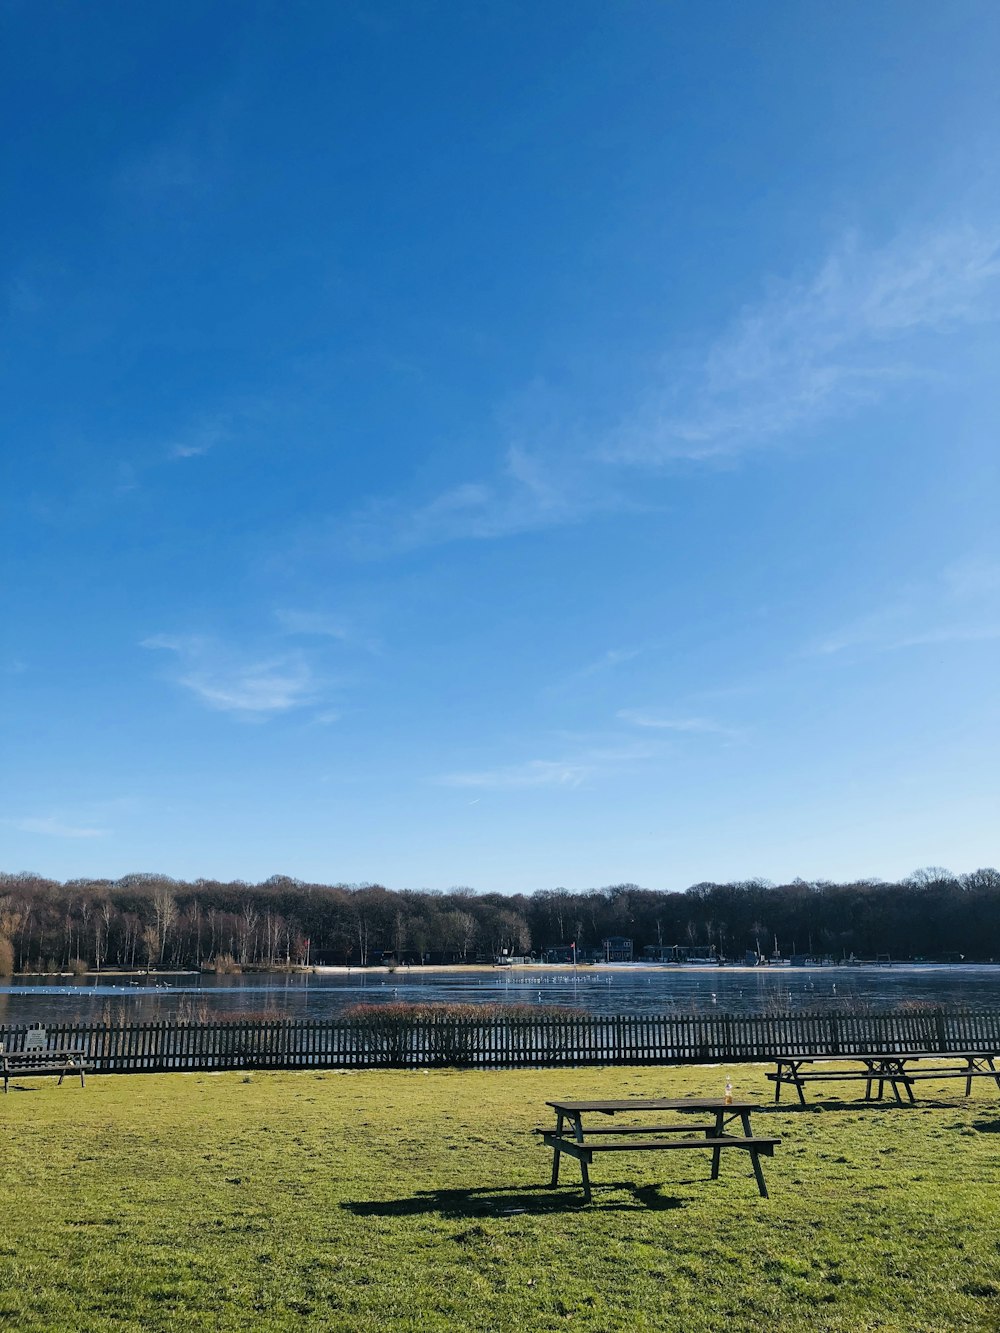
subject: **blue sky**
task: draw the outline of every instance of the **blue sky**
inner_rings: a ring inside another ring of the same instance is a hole
[[[63,877],[157,870],[185,878],[290,876],[413,887],[522,891],[631,881],[673,889],[704,879],[899,876],[927,863],[962,870],[1000,862],[1000,535],[1000,177],[1000,9],[989,3],[779,4],[61,4],[3,4],[2,417],[1,865]]]

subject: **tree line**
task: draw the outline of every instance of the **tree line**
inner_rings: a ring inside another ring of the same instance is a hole
[[[492,960],[500,955],[536,955],[573,944],[582,957],[613,935],[632,939],[636,958],[646,946],[681,946],[741,962],[747,950],[843,957],[1000,959],[1000,871],[988,867],[961,875],[930,867],[897,882],[866,880],[848,883],[798,880],[778,885],[759,879],[728,883],[700,883],[682,891],[660,891],[626,883],[574,893],[558,887],[525,894],[391,890],[376,884],[318,884],[276,875],[260,883],[179,880],[148,872],[111,880],[78,879],[61,882],[28,873],[0,874],[0,973],[149,968],[275,968],[327,963],[365,966],[388,957],[400,962]]]

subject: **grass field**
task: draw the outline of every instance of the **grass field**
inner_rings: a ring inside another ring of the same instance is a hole
[[[759,1330],[1000,1329],[1000,1101],[981,1084],[967,1102],[956,1083],[919,1085],[925,1099],[912,1108],[827,1101],[805,1109],[770,1107],[764,1067],[709,1068],[488,1072],[346,1072],[92,1077],[86,1089],[48,1079],[24,1080],[0,1101],[2,1222],[0,1233],[0,1327],[22,1330],[535,1329]],[[545,1189],[552,1157],[529,1132],[549,1119],[549,1097],[721,1095],[728,1071],[737,1095],[761,1100],[754,1129],[785,1140],[765,1167],[772,1198],[760,1199],[745,1154],[723,1153],[721,1180],[709,1182],[709,1153],[608,1155],[593,1167],[594,1204],[581,1207],[577,1163],[564,1163],[565,1188]]]

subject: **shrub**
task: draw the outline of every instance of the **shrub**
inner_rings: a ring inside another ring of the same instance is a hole
[[[374,1003],[354,1004],[343,1011],[342,1017],[353,1020],[404,1021],[414,1022],[439,1019],[460,1019],[485,1023],[534,1020],[541,1017],[586,1016],[586,1010],[564,1006],[516,1003],[403,1002]]]

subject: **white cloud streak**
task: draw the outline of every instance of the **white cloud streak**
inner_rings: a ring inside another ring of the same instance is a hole
[[[923,338],[1000,316],[1000,226],[976,227],[966,224],[916,236],[903,234],[881,249],[866,248],[856,234],[847,236],[808,281],[776,283],[766,299],[745,309],[702,356],[698,373],[686,382],[668,377],[597,452],[606,462],[655,467],[678,459],[701,460],[730,456],[796,431],[805,431],[831,417],[878,400],[901,382],[930,371]]]
[[[650,492],[639,493],[636,474],[682,462],[709,464],[809,432],[830,419],[879,402],[902,386],[940,374],[935,355],[944,334],[1000,318],[1000,224],[982,225],[946,225],[918,234],[901,234],[881,248],[866,246],[858,234],[848,234],[805,280],[773,280],[762,299],[745,307],[709,345],[693,353],[690,374],[669,366],[620,415],[620,425],[605,431],[583,426],[588,404],[560,405],[541,392],[530,392],[498,471],[485,479],[467,479],[420,503],[376,498],[337,528],[337,536],[357,555],[391,554],[457,540],[487,540],[585,521],[600,513],[651,510]]]
[[[597,514],[640,509],[640,503],[631,501],[595,473],[540,454],[532,455],[522,446],[510,446],[501,470],[488,481],[463,482],[448,489],[422,504],[412,505],[393,499],[375,499],[349,519],[338,535],[360,556],[398,553],[457,540],[487,540],[581,522]]]
[[[289,635],[328,638],[344,641],[348,641],[356,637],[347,622],[325,612],[304,611],[287,609],[280,609],[274,613],[282,630]]]
[[[223,416],[203,421],[194,426],[168,446],[167,454],[170,459],[181,460],[205,455],[218,445],[231,437],[232,429],[231,417]]]
[[[101,828],[85,827],[68,824],[54,816],[7,819],[0,821],[6,826],[25,833],[67,839],[89,839],[107,836],[107,830]]]
[[[463,788],[480,788],[501,790],[546,787],[574,788],[579,786],[596,771],[591,764],[536,759],[520,764],[473,772],[462,772],[445,775],[436,780],[441,785]]]
[[[977,557],[953,565],[942,571],[936,580],[903,589],[879,608],[808,645],[804,653],[809,656],[829,656],[849,651],[885,652],[923,646],[984,642],[1000,639],[1000,562]]]
[[[461,788],[504,790],[540,788],[575,788],[610,772],[620,772],[637,762],[651,759],[658,752],[653,746],[637,744],[606,748],[593,748],[558,760],[538,759],[483,770],[457,772],[443,775],[435,779],[437,785]]]
[[[166,650],[175,654],[182,667],[172,678],[175,684],[188,691],[209,708],[259,720],[305,706],[315,701],[319,692],[311,667],[302,656],[294,654],[242,659],[208,640],[194,636],[157,635],[143,640],[141,647]]]
[[[615,714],[619,719],[631,725],[646,729],[693,734],[706,734],[730,738],[735,738],[742,734],[736,729],[724,725],[710,718],[668,716],[646,709],[622,709]]]

